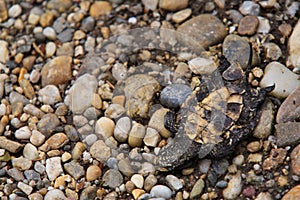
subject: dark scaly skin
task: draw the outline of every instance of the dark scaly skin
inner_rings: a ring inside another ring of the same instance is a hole
[[[248,76],[251,69],[251,63],[252,55],[251,53],[249,60],[247,69],[243,78],[237,86],[241,86],[244,93],[240,95],[243,95],[243,108],[238,120],[234,124],[227,132],[227,137],[223,138],[222,142],[215,144],[209,144],[211,143],[203,144],[191,140],[185,133],[185,122],[179,125],[179,121],[186,118],[186,116],[180,116],[180,119],[176,119],[175,113],[168,113],[165,119],[165,127],[175,134],[174,142],[164,147],[160,152],[158,156],[158,164],[161,170],[171,170],[184,165],[188,161],[189,161],[207,156],[218,158],[223,157],[233,152],[238,143],[246,138],[252,133],[258,122],[260,115],[259,110],[268,92],[273,91],[274,86],[263,88],[256,92],[252,91],[248,84]],[[214,74],[221,73],[231,65],[224,57],[220,58],[222,65],[212,75],[212,81],[214,78]],[[206,96],[200,90],[197,96],[199,102]],[[214,85],[213,80],[212,82],[211,88],[218,87],[218,85]],[[252,46],[250,52],[252,53]]]

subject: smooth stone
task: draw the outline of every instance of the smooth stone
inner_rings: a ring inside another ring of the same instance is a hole
[[[60,42],[65,43],[70,42],[72,40],[73,36],[73,34],[75,30],[71,28],[68,28],[66,29],[57,35],[57,38]]]
[[[51,157],[46,160],[46,169],[45,167],[47,175],[50,181],[54,181],[57,177],[63,173],[63,169],[61,163],[61,158],[59,157]]]
[[[150,119],[149,123],[148,124],[149,127],[153,128],[158,131],[161,136],[165,138],[169,138],[171,136],[171,132],[165,128],[164,123],[164,119],[166,114],[169,110],[170,109],[162,108],[154,112]]]
[[[5,0],[0,0],[0,23],[1,23],[7,20],[8,16],[7,6],[6,5]]]
[[[130,180],[132,181],[137,188],[143,188],[144,182],[144,177],[142,175],[138,174],[134,174],[131,178]]]
[[[266,53],[266,57],[271,59],[272,60],[278,60],[281,56],[282,58],[282,52],[280,48],[277,44],[271,42],[269,43],[265,43],[263,46]]]
[[[297,24],[296,24],[290,37],[289,36],[288,47],[289,55],[288,60],[292,65],[294,67],[300,67],[300,48],[299,50],[300,44],[299,38],[300,36],[300,20],[298,20]]]
[[[44,200],[62,199],[67,199],[67,198],[64,193],[64,192],[58,189],[51,189],[53,190],[49,190],[44,197]]]
[[[32,200],[43,200],[44,199],[42,195],[40,193],[36,192],[37,193],[33,193],[28,196],[29,199]]]
[[[224,56],[226,57],[231,64],[237,62],[238,62],[243,69],[247,69],[246,68],[248,64],[250,53],[250,49],[249,45],[247,41],[241,37],[237,35],[229,34],[231,35],[226,36],[226,38],[224,40],[222,48]]]
[[[65,132],[67,136],[70,141],[75,142],[79,140],[79,136],[76,129],[72,126],[70,125],[66,125],[64,128]]]
[[[39,146],[43,143],[44,143],[46,137],[40,132],[36,130],[34,130],[33,129],[32,134],[30,138],[30,141],[33,145],[38,146]]]
[[[32,165],[32,161],[28,159],[21,156],[22,157],[14,158],[12,160],[12,166],[17,169],[21,171],[24,171],[30,169],[31,165]]]
[[[156,129],[149,127],[147,127],[145,136],[143,140],[144,144],[151,147],[156,147],[159,142],[161,139],[161,137],[159,133]]]
[[[0,148],[2,148],[12,153],[16,153],[20,151],[23,147],[23,145],[17,142],[10,140],[3,136],[0,136]]]
[[[172,17],[172,20],[176,23],[180,23],[184,21],[188,18],[189,18],[192,13],[192,10],[189,8],[176,12]]]
[[[123,80],[125,80],[127,77],[127,67],[125,67],[125,65],[121,63],[117,63],[113,65],[112,72],[113,77],[118,81]]]
[[[300,82],[298,75],[294,73],[280,63],[275,61],[270,63],[266,66],[266,67],[264,71],[264,75],[261,81],[260,82],[260,87],[264,88],[265,87],[270,86],[275,84],[275,88],[270,94],[276,97],[281,99],[285,98],[289,95],[299,86]]]
[[[125,159],[121,159],[118,164],[118,167],[121,173],[128,177],[130,177],[135,173],[132,167],[131,166],[130,161],[128,159],[124,158]]]
[[[34,166],[34,170],[40,174],[43,174],[45,172],[46,168],[41,162],[37,161],[38,162],[35,162]]]
[[[146,191],[150,191],[155,184],[156,186],[157,181],[158,181],[156,176],[152,174],[148,175],[144,182],[144,188]]]
[[[51,26],[53,22],[54,18],[54,13],[50,12],[51,11],[47,11],[41,15],[40,18],[39,22],[42,27],[44,27]],[[43,36],[44,40],[45,38],[45,36],[41,33],[38,35]],[[41,40],[40,42],[42,42]]]
[[[32,104],[27,104],[23,109],[24,112],[33,116],[35,116],[39,119],[40,119],[46,114],[38,108]]]
[[[59,119],[58,118],[55,114],[49,113],[50,114],[45,114],[38,123],[37,127],[40,132],[47,137],[49,137],[54,130],[60,123]]]
[[[227,187],[228,185],[228,183],[227,182],[222,180],[223,181],[219,181],[216,183],[216,187],[221,188],[222,189]]]
[[[81,127],[87,124],[88,124],[88,122],[87,118],[83,117],[85,116],[80,115],[77,115],[73,116],[73,124],[77,127]]]
[[[66,42],[64,43],[60,46],[58,46],[56,54],[58,56],[70,56],[70,57],[74,56],[74,45],[70,42]]]
[[[79,197],[80,200],[85,200],[96,199],[97,193],[97,187],[95,186],[89,186],[84,189],[83,190],[80,195],[80,199]]]
[[[77,142],[74,147],[71,153],[73,160],[79,160],[81,157],[83,153],[86,149],[87,148],[85,144],[81,142]]]
[[[127,114],[131,117],[136,117],[147,118],[148,116],[149,107],[150,107],[153,97],[156,93],[160,91],[160,85],[157,80],[152,77],[148,75],[142,74],[135,74],[137,75],[133,75],[126,79],[125,84],[124,90],[126,98],[126,104]]]
[[[30,195],[33,190],[33,187],[30,186],[22,182],[18,182],[17,187],[27,195]]]
[[[43,151],[55,150],[58,149],[62,147],[69,141],[67,137],[64,133],[57,133],[53,135],[47,139],[47,140],[39,149]]]
[[[31,143],[27,143],[24,147],[23,152],[23,156],[28,159],[31,160],[37,160],[35,159],[39,158],[39,154],[37,148],[33,145]]]
[[[71,67],[72,62],[72,58],[68,56],[58,56],[51,60],[43,66],[41,73],[42,85],[42,86],[51,85],[57,85],[64,84],[71,80],[72,76]]]
[[[123,177],[121,173],[117,170],[113,169],[109,169],[111,170],[106,171],[104,175],[103,176],[102,181],[103,179],[103,186],[107,186],[113,189],[114,189],[122,184],[123,184]]]
[[[92,17],[91,16],[84,18],[82,21],[81,25],[81,29],[86,32],[92,31],[95,25],[95,19]],[[74,39],[75,37],[76,33],[75,35],[74,33]]]
[[[83,167],[83,166],[79,165],[81,164],[74,160],[71,161],[71,162],[64,164],[64,168],[66,172],[72,176],[75,180],[77,180],[85,175],[85,171]]]
[[[245,16],[239,21],[238,32],[241,35],[252,35],[256,32],[259,25],[259,21],[257,17],[255,16]]]
[[[109,107],[107,107],[105,112],[104,113],[105,116],[112,119],[116,119],[122,116],[126,111],[126,109],[121,105],[112,103],[112,104],[109,105]]]
[[[291,155],[291,169],[293,173],[294,174],[299,176],[300,174],[300,145],[298,145],[292,150]]]
[[[227,188],[224,189],[222,193],[224,197],[224,198],[229,199],[235,199],[239,196],[242,191],[242,187],[243,185],[241,176],[241,172],[239,170],[236,174],[232,175],[227,175],[230,177]]]
[[[210,74],[217,69],[217,65],[216,64],[213,60],[205,58],[199,57],[193,59],[188,62],[189,66],[189,68],[192,72],[196,74],[203,75]]]
[[[21,16],[22,11],[22,7],[18,4],[16,4],[12,6],[8,9],[8,16],[12,18],[17,18],[20,14]]]
[[[126,142],[128,138],[130,130],[131,130],[131,120],[130,118],[126,116],[119,119],[116,124],[114,131],[114,135],[115,139],[119,142]]]
[[[183,185],[182,183],[176,176],[172,175],[167,175],[166,178],[166,182],[167,184],[172,190],[177,191],[181,189],[182,187],[183,189]]]
[[[45,55],[47,58],[52,57],[55,53],[57,49],[56,44],[53,42],[47,42],[45,49]]]
[[[133,125],[128,137],[128,144],[132,147],[140,147],[142,145],[143,139],[145,135],[146,131],[145,127],[143,125],[136,122],[137,123],[133,123]]]
[[[132,194],[134,198],[135,199],[139,199],[139,197],[141,197],[144,193],[145,195],[145,191],[142,189],[134,189],[132,192]]]
[[[16,133],[14,134],[16,138],[21,140],[23,139],[25,140],[30,138],[32,134],[31,131],[28,126],[23,126],[25,127],[20,128],[14,132]]]
[[[62,13],[68,11],[68,10],[73,4],[71,0],[51,0],[47,3],[47,7],[49,10],[53,9],[58,11]]]
[[[300,122],[287,122],[285,123],[279,123],[275,125],[275,133],[276,139],[277,137],[276,144],[279,146],[284,146],[298,144],[300,141],[300,136],[298,130],[300,130]]]
[[[103,1],[97,1],[93,3],[90,8],[90,16],[95,18],[99,18],[101,16],[108,14],[110,11],[111,13],[112,8],[111,4],[109,2]]]
[[[260,13],[260,7],[257,3],[250,1],[245,1],[240,5],[239,10],[243,15],[253,15],[258,16]]]
[[[112,136],[114,131],[115,125],[114,121],[106,117],[102,117],[98,120],[97,121],[95,127],[95,133],[101,136],[105,139],[106,139]]]
[[[172,84],[170,85],[169,85],[163,89],[160,95],[160,100],[161,104],[167,107],[172,108],[178,108],[184,102],[187,97],[191,94],[192,90],[189,86],[182,84]]]
[[[300,197],[300,185],[297,185],[295,186],[291,189],[283,196],[281,200],[288,200],[299,199]]]
[[[43,34],[46,35],[44,36],[50,40],[56,40],[56,34],[55,30],[51,27],[47,27],[43,30]]]
[[[86,177],[87,181],[93,181],[99,178],[102,174],[102,170],[96,165],[92,165],[88,167],[86,171]]]
[[[214,171],[215,172],[219,175],[221,175],[225,174],[228,168],[229,164],[227,160],[225,159],[218,159],[220,160],[213,161],[211,166]]]
[[[5,64],[8,59],[9,61],[9,54],[8,43],[6,41],[2,40],[0,40],[0,62],[4,63]]]
[[[260,33],[265,34],[269,33],[271,29],[271,25],[270,24],[269,19],[259,16],[258,15],[259,23],[257,30],[257,33]]]
[[[275,107],[273,103],[270,100],[266,99],[261,108],[261,114],[258,123],[255,128],[253,132],[253,136],[257,138],[264,139],[266,139],[271,133],[273,126],[274,119]]]
[[[9,96],[9,100],[11,104],[17,103],[21,103],[25,105],[29,103],[29,100],[24,96],[14,91],[10,92]]]
[[[98,160],[98,161],[102,162],[106,162],[109,158],[111,155],[110,148],[101,140],[96,141],[92,146],[91,145],[90,152],[91,156]]]
[[[160,197],[166,199],[170,199],[172,195],[172,191],[166,186],[162,185],[156,185],[151,189],[150,194],[153,195],[155,197]]]
[[[38,93],[39,95],[38,99],[45,104],[52,105],[58,102],[62,101],[62,99],[60,93],[58,89],[55,85],[48,85],[41,89],[40,89]]]
[[[66,98],[65,101],[66,105],[69,105],[70,110],[74,113],[81,113],[91,106],[93,96],[96,91],[97,85],[98,85],[97,81],[95,77],[89,74],[84,74],[78,78],[70,89],[69,92],[69,98],[66,102]]]
[[[35,70],[32,70],[30,76],[30,81],[33,83],[37,83],[40,79],[41,75],[39,71]]]
[[[57,18],[54,22],[52,26],[54,28],[57,33],[61,33],[64,30],[70,26],[70,25],[67,21],[64,16],[61,16]]]
[[[27,97],[29,99],[33,99],[35,97],[35,93],[34,89],[29,80],[25,79],[21,79],[23,80],[19,81],[19,83],[21,87],[23,90],[25,97]]]
[[[181,42],[186,45],[191,47],[195,47],[195,49],[203,50],[203,48],[206,49],[210,46],[216,44],[220,42],[224,39],[227,34],[226,28],[225,27],[223,23],[216,17],[212,15],[208,14],[201,14],[185,22],[178,27],[177,31],[179,35],[178,41],[182,40]]]
[[[276,118],[276,122],[279,123],[284,123],[289,121],[293,121],[300,117],[300,86],[298,86],[284,101],[280,106],[277,113]]]
[[[7,174],[15,180],[18,181],[23,181],[25,178],[22,172],[15,168],[10,168],[12,169],[7,170]]]
[[[229,16],[229,20],[230,19],[234,22],[232,23],[238,24],[239,22],[243,17],[243,15],[238,11],[234,9],[232,9],[228,11],[227,12]]]
[[[164,9],[170,11],[175,11],[183,9],[187,7],[188,5],[188,0],[160,0],[159,3],[159,8]]]
[[[143,4],[146,10],[150,10],[155,11],[157,9],[158,1],[160,0],[142,0],[142,4]]]

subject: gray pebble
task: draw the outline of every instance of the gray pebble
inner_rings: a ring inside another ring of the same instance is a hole
[[[217,160],[212,163],[212,168],[218,175],[222,175],[226,173],[224,172],[226,172],[229,165],[229,162],[225,159],[220,159],[222,160]]]
[[[51,133],[60,123],[59,119],[58,118],[55,114],[50,113],[45,115],[44,115],[38,123],[37,127],[39,131],[45,135],[47,137],[49,137]]]
[[[114,131],[114,136],[118,142],[126,142],[128,138],[130,130],[131,130],[131,120],[130,118],[126,116],[119,119],[116,124]]]
[[[69,25],[65,18],[63,17],[58,17],[54,22],[52,27],[54,28],[57,33],[60,33],[69,26]]]
[[[151,189],[150,194],[154,196],[155,197],[160,197],[166,199],[170,199],[172,195],[172,191],[166,186],[162,185],[157,185],[155,186]]]
[[[7,174],[15,180],[18,181],[23,181],[25,178],[22,172],[15,168],[10,168],[12,169],[7,170]]]
[[[94,18],[89,16],[89,17],[84,18],[82,21],[81,25],[81,29],[86,32],[89,32],[93,30],[95,25],[95,20]]]
[[[227,187],[228,183],[226,181],[222,180],[220,182],[219,180],[216,184],[216,188],[217,187],[222,189]]]
[[[111,170],[106,171],[104,175],[103,176],[103,182],[104,180],[103,186],[107,186],[113,189],[114,189],[122,184],[123,184],[123,177],[121,173],[117,170],[113,169],[109,169]]]
[[[24,173],[25,176],[28,181],[35,180],[33,181],[37,181],[41,180],[41,177],[39,173],[33,170],[26,170]]]
[[[254,15],[258,16],[260,13],[260,8],[259,4],[256,3],[252,1],[244,1],[240,6],[239,11],[244,15]]]
[[[52,105],[62,100],[60,93],[58,89],[55,85],[48,85],[41,89],[40,89],[38,93],[39,95],[38,99],[45,104]]]
[[[41,174],[43,174],[44,173],[46,168],[45,167],[41,162],[37,161],[38,162],[35,162],[34,166],[34,170]]]
[[[118,160],[116,158],[112,157],[110,158],[109,158],[106,164],[107,164],[107,165],[110,169],[114,169],[118,170]]]
[[[166,182],[170,188],[174,190],[175,191],[180,190],[183,186],[182,182],[175,176],[173,175],[167,175],[166,178]]]
[[[9,17],[14,18],[19,17],[17,16],[21,15],[22,11],[22,7],[18,4],[14,4],[16,5],[11,6],[8,11],[8,13]]]
[[[160,95],[160,101],[162,105],[167,107],[170,108],[178,108],[190,94],[191,94],[192,90],[189,86],[182,84],[171,84],[163,89]]]
[[[74,34],[75,30],[70,28],[67,28],[67,29],[58,34],[57,37],[58,40],[63,43],[68,42],[70,42],[71,41],[73,37],[73,32]]]
[[[48,200],[59,199],[66,199],[66,197],[62,191],[58,189],[53,189],[49,191],[48,191],[46,195],[44,196],[44,200]]]
[[[64,128],[66,134],[69,140],[75,142],[79,140],[79,137],[76,129],[71,125],[66,125]]]
[[[89,186],[84,189],[83,190],[80,195],[80,200],[86,200],[95,199],[97,195],[97,187],[95,186]]]
[[[64,164],[64,167],[65,171],[77,180],[85,175],[85,171],[83,167],[83,166],[80,165],[77,161],[73,160],[71,162]]]

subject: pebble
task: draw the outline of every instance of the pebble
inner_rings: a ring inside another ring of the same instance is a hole
[[[149,123],[148,124],[149,127],[153,128],[158,131],[161,136],[165,138],[169,138],[171,136],[171,132],[165,128],[164,123],[164,119],[166,114],[169,110],[170,109],[162,108],[154,112],[150,119]]]
[[[259,21],[259,25],[257,29],[257,33],[259,33],[266,34],[270,32],[271,28],[271,27],[270,23],[268,19],[260,16],[258,16]]]
[[[88,32],[92,31],[95,25],[95,19],[92,17],[91,16],[84,18],[82,21],[81,25],[81,29],[86,32]],[[74,39],[80,39],[75,35],[77,35],[75,31],[74,35]],[[79,34],[81,35],[80,38],[83,39],[82,37],[83,35],[85,39],[85,34],[81,33]]]
[[[69,125],[66,125],[64,128],[65,132],[67,136],[70,141],[75,142],[79,140],[79,138],[78,134],[76,130],[73,126]]]
[[[257,3],[250,1],[245,1],[240,5],[239,10],[243,15],[253,15],[258,16],[260,13],[260,7]]]
[[[108,106],[104,114],[106,117],[114,119],[121,117],[126,111],[126,109],[122,106],[118,104],[110,104],[109,107]]]
[[[187,7],[188,5],[188,0],[159,0],[159,6],[162,10],[163,9],[170,11],[175,11],[183,9]]]
[[[298,40],[300,33],[300,20],[298,20],[297,24],[296,24],[290,37],[289,38],[288,44],[289,48],[289,55],[288,60],[293,66],[294,67],[299,67],[300,65],[300,61],[299,57],[300,57],[299,53],[299,49],[300,41]]]
[[[282,58],[282,52],[280,48],[277,44],[271,42],[269,43],[265,43],[263,44],[265,52],[266,52],[266,57],[271,59],[272,60],[278,60],[281,56]]]
[[[34,166],[34,170],[38,172],[39,174],[43,174],[45,172],[46,168],[41,162],[37,161],[38,162],[35,162]]]
[[[68,28],[66,29],[57,35],[57,39],[62,43],[66,43],[71,41],[73,37],[73,34],[75,30],[71,28]]]
[[[55,30],[51,27],[46,27],[43,31],[44,36],[50,40],[56,40],[56,34]]]
[[[143,125],[136,122],[137,123],[133,123],[133,125],[128,137],[128,144],[132,147],[140,147],[142,144],[146,131],[145,127]]]
[[[293,173],[293,174],[297,175],[300,175],[300,145],[298,145],[292,150],[291,155],[291,169]]]
[[[160,197],[166,199],[170,199],[172,195],[172,191],[166,186],[162,185],[156,185],[151,189],[150,194],[153,195],[155,197]]]
[[[7,60],[9,60],[9,56],[8,43],[6,41],[2,40],[0,40],[0,62],[5,63],[6,63]]]
[[[156,130],[153,128],[147,127],[145,136],[143,140],[144,144],[151,147],[156,147],[159,142],[161,139],[161,137],[157,130]]]
[[[97,1],[93,3],[90,8],[90,16],[95,18],[99,18],[100,16],[108,14],[110,11],[111,13],[112,8],[111,4],[109,2],[103,1]]]
[[[276,144],[281,147],[282,146],[284,146],[298,144],[300,140],[300,136],[298,130],[300,130],[300,122],[288,122],[284,123],[279,123],[275,125],[275,134],[277,141],[276,139]]]
[[[23,109],[24,112],[30,115],[37,117],[39,119],[40,119],[46,114],[38,108],[32,104],[27,104]]]
[[[7,170],[7,174],[15,180],[18,181],[23,181],[25,178],[22,172],[15,168],[10,168],[12,169]]]
[[[246,197],[250,198],[255,196],[255,188],[253,186],[249,186],[249,187],[244,188],[242,194]]]
[[[39,154],[37,148],[33,145],[31,143],[27,143],[24,147],[23,152],[23,156],[28,159],[31,160],[37,160],[35,159],[39,158]]]
[[[229,162],[225,159],[221,159],[219,160],[213,161],[211,166],[214,171],[215,172],[219,175],[221,175],[225,174],[226,170],[227,171],[229,164]]]
[[[8,16],[8,14],[6,4],[4,0],[1,0],[0,3],[0,23],[1,23],[7,20]]]
[[[172,17],[172,20],[176,23],[180,23],[184,21],[191,16],[192,12],[193,11],[189,8],[176,12]]]
[[[292,28],[290,24],[286,24],[285,23],[281,24],[278,28],[279,32],[283,35],[281,36],[288,37],[292,31]]]
[[[188,62],[189,66],[189,68],[193,73],[201,75],[211,74],[213,71],[217,69],[217,65],[216,64],[213,60],[205,58],[198,57],[193,59]]]
[[[254,142],[249,142],[251,143],[247,144],[247,149],[249,152],[254,153],[260,150],[261,146],[261,143],[258,141],[252,141]]]
[[[70,95],[68,100],[65,100],[65,103],[70,106],[69,107],[72,112],[76,114],[84,112],[87,108],[91,106],[92,98],[96,90],[98,84],[96,79],[95,76],[89,75],[91,74],[84,74],[78,78],[70,89],[69,92]]]
[[[53,135],[47,139],[47,140],[39,149],[46,152],[46,151],[59,149],[60,148],[62,147],[69,141],[67,137],[64,133],[57,133]]]
[[[121,117],[117,122],[113,133],[115,138],[118,142],[126,142],[128,138],[130,130],[131,130],[131,121],[129,117]]]
[[[39,15],[32,13],[30,13],[28,17],[28,23],[33,25],[37,25],[39,23],[40,17]]]
[[[141,197],[144,193],[145,195],[145,191],[142,189],[134,189],[132,192],[132,194],[134,198],[135,199],[139,199],[139,197]]]
[[[254,137],[262,139],[266,139],[271,133],[273,125],[274,119],[275,106],[274,105],[271,101],[267,99],[263,104],[261,109],[261,113],[259,121],[257,125],[254,130],[253,135]]]
[[[275,170],[278,166],[284,162],[287,152],[287,150],[282,148],[277,148],[279,149],[272,149],[269,156],[263,161],[263,169],[266,170]]]
[[[201,46],[205,49],[212,45],[216,44],[223,40],[227,34],[226,28],[225,27],[221,21],[216,17],[212,15],[208,14],[201,14],[201,15],[194,17],[191,19],[185,22],[178,27],[177,32],[182,33],[184,36],[189,35],[189,37],[180,37],[181,42],[189,46],[194,47],[197,49],[201,50]]]
[[[25,79],[21,79],[23,80],[19,81],[19,83],[21,87],[23,90],[25,97],[27,97],[28,99],[32,99],[36,96],[35,95],[34,89],[29,81],[30,80]]]
[[[61,158],[59,157],[53,157],[46,159],[46,167],[45,169],[48,177],[50,181],[52,181],[56,179],[59,175],[63,173],[63,169],[61,163]]]
[[[143,188],[144,182],[144,177],[142,175],[138,174],[134,174],[131,178],[130,180],[134,183],[135,187],[139,188]]]
[[[166,182],[167,184],[172,190],[177,191],[181,189],[182,187],[183,189],[183,185],[182,183],[176,176],[172,175],[167,175],[166,178]]]
[[[169,85],[162,90],[160,94],[160,101],[163,106],[170,108],[179,108],[181,105],[190,94],[192,93],[192,89],[188,86],[183,84],[173,84]],[[190,62],[192,62],[191,60]]]
[[[18,182],[17,187],[21,190],[27,195],[30,195],[33,190],[34,189],[30,186],[22,182]]]
[[[203,179],[200,178],[200,180],[199,178],[193,187],[190,193],[190,199],[195,199],[199,198],[204,188],[205,184],[203,180]]]
[[[113,169],[109,169],[109,170],[105,172],[102,179],[103,181],[103,186],[107,186],[113,189],[121,185],[122,183],[123,185],[123,177],[121,173],[117,170]]]
[[[236,199],[242,191],[242,185],[243,185],[241,176],[241,172],[239,170],[237,173],[233,175],[229,175],[229,180],[227,188],[224,189],[222,193],[223,193],[224,198],[229,199]]]
[[[32,180],[37,181],[41,180],[41,177],[39,173],[33,170],[27,170],[23,172],[25,173],[24,174],[27,180],[30,181]]]
[[[12,6],[8,9],[8,16],[12,18],[16,18],[21,15],[22,11],[22,7],[18,4],[16,4]]]
[[[50,189],[44,197],[44,200],[48,200],[59,199],[65,199],[67,198],[61,190],[57,189],[52,189],[51,191]]]
[[[41,76],[40,72],[36,70],[32,70],[30,76],[30,80],[32,83],[36,83],[40,80],[40,76]],[[47,50],[46,51],[47,53]]]
[[[77,142],[74,147],[71,153],[72,153],[72,156],[73,160],[79,160],[81,157],[83,153],[86,149],[86,145],[81,142]]]
[[[74,160],[71,161],[71,162],[64,164],[64,168],[66,172],[72,176],[75,180],[77,180],[82,177],[85,176],[85,171],[83,167],[83,166],[79,165],[81,164]]]
[[[273,199],[270,193],[268,192],[260,192],[257,196],[255,200],[272,200]]]
[[[25,140],[30,138],[32,133],[31,132],[31,131],[28,126],[25,126],[15,131],[15,134],[14,134],[16,138],[21,140],[23,139]]]
[[[87,181],[93,181],[99,178],[102,174],[102,170],[96,165],[92,165],[88,167],[86,171],[86,177]]]
[[[243,69],[247,69],[246,68],[248,64],[250,54],[250,50],[249,45],[247,41],[241,37],[237,35],[229,34],[224,40],[222,47],[223,53],[230,63],[233,63],[238,62]]]
[[[22,157],[14,158],[12,160],[12,166],[17,169],[21,171],[24,171],[30,169],[31,165],[32,165],[32,161],[28,159],[21,156]]]
[[[211,162],[212,161],[208,159],[204,159],[200,161],[199,164],[199,168],[200,172],[205,174],[208,173],[208,172],[210,168]]]
[[[284,101],[280,106],[277,113],[276,120],[277,123],[284,123],[289,121],[293,121],[300,117],[300,86],[298,86]]]
[[[300,82],[298,75],[295,74],[283,65],[280,63],[275,61],[270,63],[266,66],[266,67],[264,71],[264,75],[261,81],[260,82],[260,87],[266,87],[275,84],[275,88],[270,94],[276,97],[281,99],[285,98],[292,93],[292,91],[296,89],[299,86]]]
[[[49,137],[54,129],[60,124],[60,122],[58,118],[55,114],[49,113],[50,114],[45,114],[38,123],[37,127],[40,132],[47,137]]]
[[[251,35],[255,34],[256,31],[258,27],[259,23],[259,21],[257,17],[255,16],[245,16],[239,21],[238,32],[241,35]]]
[[[89,186],[87,187],[81,192],[79,200],[80,199],[85,200],[94,199],[96,198],[97,192],[97,187],[95,186]]]
[[[155,11],[157,9],[158,1],[160,0],[142,0],[142,2],[146,10],[150,10]]]
[[[143,74],[136,74],[126,79],[125,84],[124,90],[126,98],[126,104],[127,114],[131,117],[139,117],[144,118],[148,117],[148,111],[152,100],[155,93],[160,91],[160,85],[157,81],[157,80],[150,76]]]
[[[106,145],[102,140],[98,140],[91,146],[90,150],[90,154],[96,159],[101,162],[106,162],[109,158],[111,155],[110,148],[107,146]]]
[[[145,180],[144,184],[144,188],[146,191],[150,191],[153,186],[156,185],[157,181],[158,181],[156,177],[157,176],[155,176],[152,174],[150,174],[150,176],[149,174]]]
[[[129,159],[125,158],[124,158],[120,160],[118,164],[118,167],[121,173],[126,176],[129,177],[130,177],[135,173],[130,163]]]
[[[47,11],[41,15],[40,18],[39,22],[42,27],[46,27],[52,25],[53,19],[54,21],[54,14],[52,12],[48,11]],[[41,34],[41,35],[45,36],[42,34]]]
[[[106,139],[112,136],[114,132],[115,125],[114,121],[106,117],[102,117],[98,120],[97,121],[95,127],[95,133],[100,135],[105,139]]]
[[[33,145],[38,146],[40,146],[43,142],[44,144],[45,139],[45,136],[40,132],[36,130],[34,130],[33,129],[32,134],[30,138],[30,141]]]
[[[72,58],[67,56],[58,56],[51,60],[43,66],[41,73],[42,85],[42,86],[51,85],[55,85],[57,86],[61,84],[64,84],[70,80],[71,80],[72,76],[71,67],[72,62]]]
[[[52,105],[58,102],[62,101],[62,99],[60,95],[60,93],[58,89],[55,85],[48,85],[43,88],[39,90],[38,94],[39,96],[39,100],[45,104]]]
[[[47,3],[47,7],[49,10],[53,9],[58,11],[62,13],[68,11],[68,10],[73,4],[71,0],[51,0]]]
[[[216,188],[217,187],[222,189],[227,187],[228,185],[228,183],[226,181],[222,180],[220,182],[219,180],[216,184]]]

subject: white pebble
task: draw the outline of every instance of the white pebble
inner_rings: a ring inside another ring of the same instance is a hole
[[[142,188],[144,184],[144,179],[142,175],[138,174],[134,174],[131,178],[131,180],[137,188]]]
[[[166,179],[168,186],[169,186],[174,190],[176,191],[181,189],[183,186],[182,182],[175,176],[173,175],[168,175],[167,174]]]
[[[28,139],[29,139],[31,135],[31,132],[28,126],[25,126],[21,128],[17,130],[16,129],[15,136],[18,140],[19,139],[25,139],[23,140]]]
[[[45,51],[46,55],[46,57],[52,57],[55,53],[57,48],[55,43],[53,42],[48,42],[46,45]]]
[[[162,185],[157,185],[155,186],[151,189],[150,194],[154,196],[155,197],[161,197],[166,199],[170,199],[172,195],[172,191],[166,186]]]
[[[56,38],[56,34],[55,30],[51,27],[47,27],[43,30],[43,34],[50,40],[55,40]]]
[[[19,4],[15,4],[17,5],[13,5],[10,9],[9,7],[8,13],[9,17],[14,18],[18,17],[22,12],[22,9],[20,5]]]

